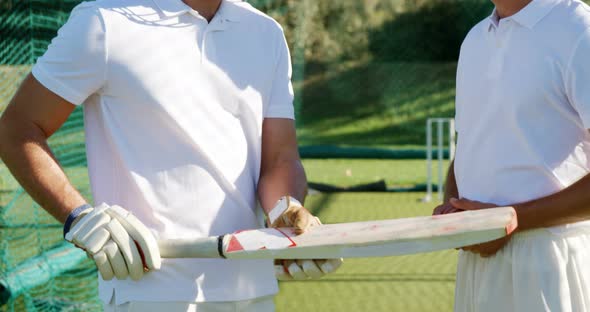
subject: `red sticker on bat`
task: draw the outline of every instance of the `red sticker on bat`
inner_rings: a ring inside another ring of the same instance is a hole
[[[278,249],[292,247],[296,246],[296,243],[289,237],[294,236],[294,232],[291,236],[290,232],[286,232],[281,230],[272,228],[273,229],[265,229],[246,231],[235,233],[230,240],[226,252],[249,251],[253,251],[263,249]]]
[[[228,245],[226,252],[231,252],[244,250],[244,248],[243,247],[235,236],[232,236],[232,237]]]

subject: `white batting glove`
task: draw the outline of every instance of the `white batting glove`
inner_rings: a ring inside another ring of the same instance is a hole
[[[279,259],[275,260],[275,275],[278,280],[293,280],[318,279],[327,274],[335,272],[343,263],[343,258],[337,259],[316,259],[294,260],[283,260]],[[282,198],[275,206],[268,215],[269,223],[271,227],[295,227],[295,234],[300,234],[314,226],[321,225],[319,218],[315,217],[294,198],[287,196]]]
[[[110,280],[114,277],[121,280],[129,278],[136,280],[140,280],[146,271],[159,269],[161,264],[159,249],[156,240],[143,223],[128,211],[118,206],[110,206],[103,204],[94,208],[87,205],[76,209],[68,218],[64,227],[65,239],[86,251],[94,261],[103,279]]]

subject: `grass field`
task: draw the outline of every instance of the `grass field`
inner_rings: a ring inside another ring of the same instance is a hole
[[[427,179],[427,165],[425,161],[413,159],[407,160],[377,160],[355,159],[333,159],[329,160],[309,159],[303,159],[309,182],[330,184],[345,187],[385,180],[388,187],[407,187],[425,183]],[[448,161],[443,161],[443,167],[448,166]]]

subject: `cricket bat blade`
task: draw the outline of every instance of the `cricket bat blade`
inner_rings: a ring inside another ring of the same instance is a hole
[[[421,253],[462,247],[494,240],[508,235],[517,228],[516,214],[512,206],[474,211],[469,211],[445,215],[335,224],[329,224],[313,227],[301,235],[295,235],[293,230],[288,228],[276,229],[272,228],[243,231],[218,237],[177,240],[165,240],[159,242],[161,256],[168,258],[216,258],[221,257],[229,259],[312,259],[375,257]]]

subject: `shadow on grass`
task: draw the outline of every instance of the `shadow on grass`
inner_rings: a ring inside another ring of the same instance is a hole
[[[314,200],[316,201],[311,202],[309,206],[306,205],[306,208],[315,216],[316,216],[321,219],[322,215],[322,214],[329,204],[333,199],[333,194],[319,194],[314,196],[321,198],[318,200]]]
[[[425,122],[428,117],[454,117],[455,63],[438,63],[374,62],[366,61],[353,64],[336,65],[332,68],[321,66],[312,67],[308,72],[313,77],[304,87],[300,141],[302,145],[327,144],[368,146],[385,145],[398,145],[423,144],[425,137]]]

